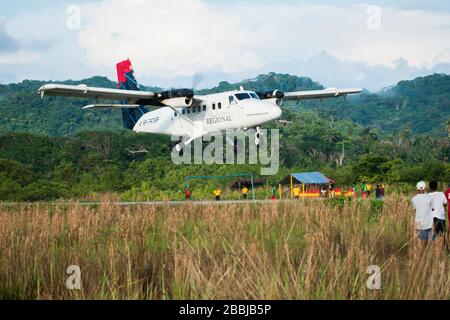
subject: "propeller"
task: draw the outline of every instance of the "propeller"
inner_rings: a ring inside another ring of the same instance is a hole
[[[193,91],[194,91],[203,80],[204,78],[204,74],[200,73],[195,73],[192,79],[192,83],[191,87]]]

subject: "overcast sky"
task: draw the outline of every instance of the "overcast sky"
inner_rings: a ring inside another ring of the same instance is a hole
[[[236,81],[252,78],[261,73],[278,72],[311,77],[327,86],[362,87],[375,91],[399,81],[437,72],[450,73],[450,1],[375,1],[365,2],[348,0],[296,1],[250,0],[246,1],[196,0],[106,0],[102,1],[72,0],[9,1],[0,0],[0,83],[16,82],[26,79],[53,80],[80,79],[102,74],[115,81],[115,63],[126,58],[132,59],[138,80],[143,84],[167,87],[190,87],[194,81],[198,88],[214,86],[221,80]]]

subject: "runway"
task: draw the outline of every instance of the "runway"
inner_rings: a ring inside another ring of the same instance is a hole
[[[293,200],[233,200],[215,201],[160,201],[138,202],[78,202],[79,204],[84,205],[99,205],[107,203],[108,204],[123,206],[141,205],[148,206],[173,206],[190,205],[203,206],[218,205],[241,204],[253,204],[276,203],[292,201],[295,201]]]
[[[312,201],[323,201],[323,198],[309,198],[307,199],[303,199],[297,200],[293,199],[271,200],[272,199],[264,200],[230,200],[216,201],[212,200],[208,201],[142,201],[135,202],[129,201],[120,202],[108,201],[84,201],[62,202],[0,202],[0,206],[29,205],[38,205],[42,204],[49,205],[71,205],[76,204],[86,206],[117,205],[115,206],[182,206],[186,205],[201,206],[212,206],[210,205],[220,206],[238,204],[269,204],[288,203]]]

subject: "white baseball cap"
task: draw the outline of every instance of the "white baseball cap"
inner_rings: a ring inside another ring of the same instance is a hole
[[[426,183],[423,181],[421,181],[417,183],[416,188],[418,190],[425,190],[426,188]]]

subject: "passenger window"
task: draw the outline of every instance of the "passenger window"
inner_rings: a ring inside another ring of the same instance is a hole
[[[220,101],[218,104],[218,109],[221,109],[222,106]]]
[[[183,108],[182,110],[182,114],[185,114],[186,113],[186,109]]]
[[[201,111],[201,106],[197,106],[197,112],[200,113]]]
[[[177,117],[177,112],[174,112],[174,117]]]
[[[190,108],[187,108],[187,114],[190,114]]]
[[[206,111],[206,105],[203,105],[203,111]]]
[[[212,109],[215,110],[216,106],[214,102],[212,105]]]

